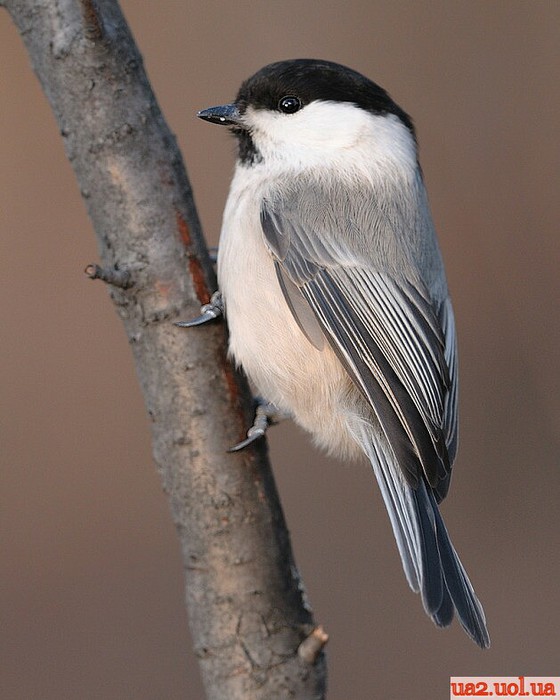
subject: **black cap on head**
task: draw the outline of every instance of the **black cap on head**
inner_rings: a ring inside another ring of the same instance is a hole
[[[384,89],[358,72],[339,64],[327,61],[311,59],[293,59],[267,65],[244,82],[241,86],[236,99],[236,105],[242,113],[248,105],[258,109],[278,110],[279,101],[286,96],[298,97],[303,107],[315,100],[346,102],[352,103],[374,114],[393,114],[398,117],[414,136],[414,128],[411,118],[392,99]]]

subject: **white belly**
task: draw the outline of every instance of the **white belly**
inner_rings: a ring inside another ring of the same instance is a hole
[[[327,343],[318,351],[300,329],[285,300],[277,278],[272,257],[265,246],[259,216],[261,198],[248,197],[242,185],[234,179],[225,212],[218,256],[218,282],[224,301],[230,336],[229,351],[241,366],[261,396],[283,410],[291,413],[295,420],[312,433],[317,443],[335,453],[348,455],[358,451],[348,432],[347,423],[350,414],[355,414],[360,398],[335,354]]]

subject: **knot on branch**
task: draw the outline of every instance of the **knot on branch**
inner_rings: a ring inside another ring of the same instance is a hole
[[[319,625],[301,642],[298,648],[298,656],[305,662],[311,665],[314,664],[323,648],[328,641],[329,637],[321,625]]]
[[[92,280],[99,279],[106,283],[119,288],[124,289],[130,288],[133,284],[131,273],[125,270],[121,270],[114,268],[103,268],[96,264],[88,264],[83,272]]]

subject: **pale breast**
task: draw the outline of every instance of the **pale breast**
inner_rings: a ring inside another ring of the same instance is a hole
[[[276,275],[273,258],[265,246],[259,218],[260,199],[249,195],[242,182],[234,180],[225,211],[218,256],[218,280],[225,304],[225,310],[230,333],[230,351],[238,364],[242,365],[248,377],[262,397],[293,415],[294,419],[313,434],[317,443],[335,453],[351,453],[355,451],[354,441],[347,435],[346,420],[348,411],[353,411],[357,393],[338,359],[327,343],[319,351],[305,336],[295,321],[285,300]]]

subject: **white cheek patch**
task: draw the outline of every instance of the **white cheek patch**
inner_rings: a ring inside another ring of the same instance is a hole
[[[256,146],[267,162],[289,160],[296,165],[317,165],[333,159],[348,158],[367,158],[370,163],[378,162],[397,161],[415,168],[416,158],[416,148],[414,139],[408,128],[394,115],[378,115],[370,113],[350,103],[323,101],[314,101],[295,113],[290,115],[271,110],[248,108],[243,118],[250,130]]]
[[[350,145],[367,124],[367,113],[351,104],[322,101],[315,101],[293,114],[286,114],[270,110],[248,108],[244,118],[257,137],[263,140],[287,145],[297,143],[302,146],[314,147],[339,146]]]

